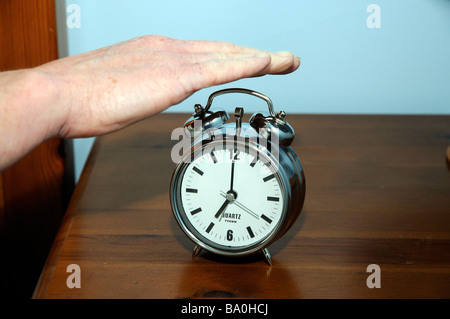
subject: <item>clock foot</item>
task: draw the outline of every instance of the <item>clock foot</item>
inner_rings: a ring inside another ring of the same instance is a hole
[[[200,246],[196,245],[193,250],[192,254],[192,258],[196,257],[201,251],[202,249]]]
[[[270,253],[267,248],[265,248],[261,250],[261,254],[262,253],[264,257],[266,262],[271,266],[272,266],[272,258]]]

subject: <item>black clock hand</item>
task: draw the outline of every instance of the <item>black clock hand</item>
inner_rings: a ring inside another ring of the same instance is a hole
[[[236,126],[236,130],[234,138],[233,150],[231,154],[232,161],[231,172],[231,178],[230,189],[228,193],[232,193],[236,196],[237,195],[233,188],[234,178],[234,174],[235,160],[238,160],[238,155],[239,151],[237,149],[237,136],[240,135],[240,132],[242,124],[242,119],[243,113],[244,111],[242,107],[237,107],[235,110]]]
[[[235,162],[233,158],[231,166],[231,175],[230,190],[229,190],[230,192],[233,191],[234,177],[234,172]]]
[[[230,200],[228,200],[228,197],[219,209],[217,213],[215,214],[215,218],[219,218],[222,213],[230,202]]]

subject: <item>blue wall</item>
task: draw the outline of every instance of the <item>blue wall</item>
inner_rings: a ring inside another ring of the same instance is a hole
[[[228,85],[202,90],[180,104],[171,108],[166,112],[190,112],[195,103],[204,104],[209,94],[217,89],[231,86],[251,88],[266,94],[272,98],[276,109],[282,109],[288,113],[350,113],[419,114],[450,114],[450,0],[347,0],[343,1],[331,0],[304,1],[282,0],[175,1],[113,0],[65,0],[66,7],[70,4],[78,4],[81,13],[80,28],[67,29],[68,55],[77,54],[145,34],[159,34],[182,39],[197,39],[224,40],[247,46],[276,51],[289,49],[302,58],[302,64],[299,70],[293,74],[285,76],[272,76],[242,80]],[[368,28],[367,18],[372,14],[365,9],[371,4],[377,4],[380,9],[381,28]],[[240,102],[251,112],[265,107],[260,102],[249,97]],[[222,100],[234,107],[236,95]]]

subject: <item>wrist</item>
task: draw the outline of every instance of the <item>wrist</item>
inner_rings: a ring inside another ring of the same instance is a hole
[[[43,72],[37,69],[27,69],[23,70],[4,72],[0,74],[0,115],[0,135],[2,138],[0,153],[0,169],[3,169],[16,161],[43,142],[56,136],[57,138],[59,129],[64,121],[64,113],[62,109],[58,109],[59,93],[51,78]]]
[[[62,95],[62,91],[58,82],[55,77],[39,68],[27,69],[23,80],[25,93],[28,92],[28,101],[23,101],[28,104],[28,109],[33,115],[36,129],[42,134],[40,137],[43,141],[62,136],[60,133],[65,123],[67,116],[67,106]]]

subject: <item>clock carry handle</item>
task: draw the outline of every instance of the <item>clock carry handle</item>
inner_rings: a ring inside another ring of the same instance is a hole
[[[273,107],[273,104],[270,98],[263,94],[252,90],[240,88],[227,88],[229,89],[225,89],[217,91],[211,94],[208,99],[207,103],[203,111],[203,112],[207,112],[211,106],[214,98],[218,96],[223,94],[234,93],[240,93],[252,95],[258,97],[262,99],[267,103],[270,115],[274,118],[276,118],[279,116],[274,113]]]

